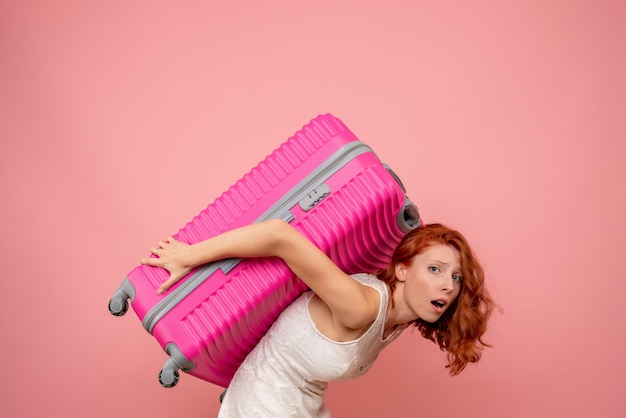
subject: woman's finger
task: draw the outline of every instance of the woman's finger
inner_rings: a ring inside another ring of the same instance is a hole
[[[141,264],[144,265],[152,266],[156,266],[160,267],[161,265],[161,261],[159,258],[149,257],[145,257],[140,260]]]
[[[162,294],[181,279],[181,277],[171,275],[169,279],[162,284],[157,291],[157,294]]]

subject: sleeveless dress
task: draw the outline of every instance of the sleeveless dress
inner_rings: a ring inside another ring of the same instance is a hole
[[[294,417],[332,417],[324,403],[323,396],[330,381],[356,378],[366,373],[371,367],[381,350],[400,335],[402,329],[398,328],[384,340],[383,335],[389,295],[387,286],[374,276],[367,274],[357,274],[352,277],[362,283],[376,289],[380,294],[380,305],[377,317],[368,330],[360,338],[347,342],[337,342],[326,337],[318,331],[309,315],[308,305],[313,295],[312,291],[305,292],[283,311],[271,328],[247,357],[236,372],[225,394],[218,418],[235,418],[264,417],[271,418]]]

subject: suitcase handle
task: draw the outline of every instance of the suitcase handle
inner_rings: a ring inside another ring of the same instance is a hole
[[[404,193],[406,193],[406,189],[403,183],[399,177],[391,168],[388,164],[384,163],[383,162],[383,166],[389,173],[400,186]]]

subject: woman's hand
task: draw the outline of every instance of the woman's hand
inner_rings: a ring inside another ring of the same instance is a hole
[[[368,326],[376,318],[380,304],[378,292],[372,288],[361,284],[339,269],[326,254],[284,220],[273,219],[230,230],[201,242],[191,245],[180,242],[171,237],[150,249],[157,257],[142,259],[142,264],[164,268],[170,272],[170,278],[161,285],[157,293],[162,294],[196,267],[211,262],[228,258],[280,257],[297,276],[305,282],[328,307],[333,323],[343,330],[360,330]]]
[[[189,245],[177,240],[170,236],[167,240],[161,241],[155,246],[151,248],[151,252],[158,257],[149,257],[141,259],[141,264],[163,268],[167,270],[170,274],[169,279],[162,284],[157,291],[159,295],[163,293],[189,273],[192,268],[187,261]]]

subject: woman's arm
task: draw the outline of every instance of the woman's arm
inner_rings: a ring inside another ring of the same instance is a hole
[[[226,258],[278,257],[324,301],[331,311],[333,323],[351,329],[359,329],[368,325],[374,320],[378,312],[379,302],[378,292],[368,286],[364,286],[342,271],[320,250],[305,237],[287,223],[279,219],[275,219],[232,230],[194,245],[187,245],[170,237],[167,241],[160,241],[158,247],[152,247],[152,252],[158,255],[158,258],[145,258],[141,260],[142,264],[166,268],[170,273],[170,277],[158,291],[162,293],[199,265]]]

